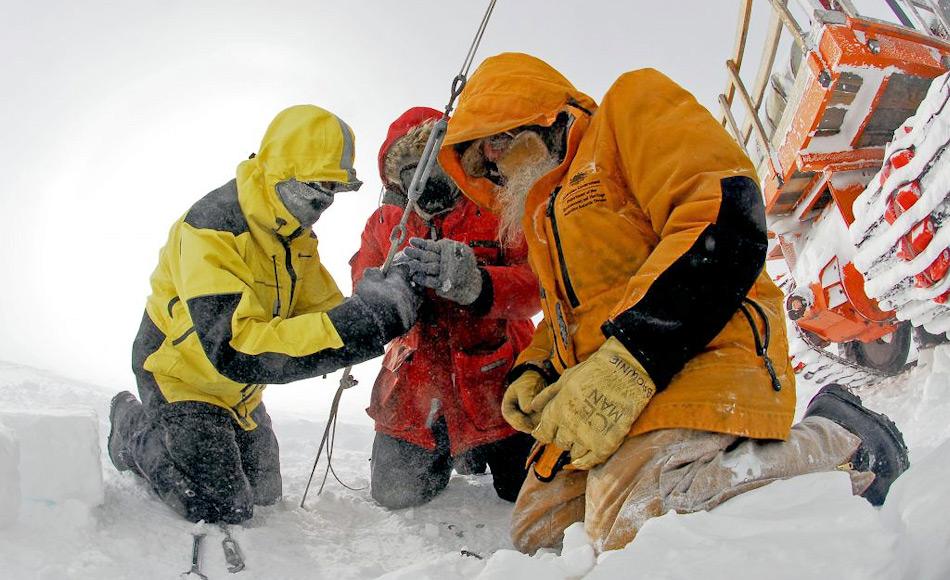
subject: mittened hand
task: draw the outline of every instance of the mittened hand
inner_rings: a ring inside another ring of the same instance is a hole
[[[564,372],[559,380],[534,399],[533,407],[543,406],[539,426],[531,433],[539,442],[555,444],[562,449],[570,451],[573,466],[579,469],[591,469],[608,459],[624,441],[633,423],[656,392],[655,384],[638,361],[616,338],[611,337],[587,359]],[[544,397],[548,390],[552,390],[553,398]]]
[[[528,370],[523,373],[507,387],[502,400],[502,415],[511,426],[521,432],[530,433],[536,428],[539,415],[532,406],[532,402],[545,388],[547,384],[541,374],[533,370]]]
[[[354,295],[359,297],[382,323],[389,339],[402,334],[409,330],[415,322],[421,299],[408,283],[403,267],[393,267],[384,275],[378,268],[368,268],[354,290]]]
[[[436,241],[413,237],[404,251],[408,259],[406,263],[411,273],[412,279],[415,283],[434,290],[441,297],[463,305],[469,305],[477,299],[482,290],[482,275],[472,248],[463,243],[448,239],[443,239]]]

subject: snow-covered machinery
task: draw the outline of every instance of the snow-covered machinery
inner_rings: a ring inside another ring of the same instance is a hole
[[[770,230],[769,267],[786,293],[792,356],[796,370],[820,383],[832,380],[857,387],[904,369],[911,343],[945,342],[950,326],[950,228],[947,218],[950,213],[950,74],[950,0],[890,0],[857,10],[852,0],[772,0],[756,4],[768,9],[753,11],[753,0],[741,0],[735,51],[727,63],[728,83],[720,96],[721,120],[756,163],[764,195]],[[752,24],[766,22],[762,55],[749,82],[742,68],[749,37],[763,32]],[[788,48],[789,61],[776,63],[776,55]]]

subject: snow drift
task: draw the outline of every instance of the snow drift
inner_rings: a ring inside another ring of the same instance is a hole
[[[888,413],[900,426],[911,449],[912,468],[896,481],[882,509],[850,494],[850,485],[844,473],[815,474],[778,482],[733,499],[710,512],[682,515],[670,513],[648,522],[634,542],[622,550],[595,555],[579,524],[567,531],[563,551],[526,556],[511,549],[507,527],[511,506],[495,497],[489,476],[454,476],[445,492],[426,507],[390,512],[374,504],[367,490],[369,452],[373,433],[369,419],[340,423],[333,465],[342,479],[356,490],[345,489],[331,479],[323,496],[309,498],[306,510],[298,505],[325,417],[303,416],[294,401],[267,401],[281,445],[285,500],[277,506],[260,510],[246,526],[233,528],[248,563],[239,579],[262,578],[482,578],[704,578],[738,580],[749,578],[936,579],[950,577],[950,526],[945,525],[950,502],[945,490],[950,470],[950,344],[920,353],[916,369],[859,391],[869,407]],[[118,474],[101,452],[104,499],[102,506],[84,511],[75,499],[51,503],[30,502],[16,522],[0,531],[0,554],[4,578],[170,578],[189,568],[192,525],[179,519],[130,474]],[[30,408],[50,415],[95,412],[99,419],[99,448],[104,449],[110,391],[17,366],[0,364],[0,410]],[[201,569],[211,578],[229,578],[220,546],[221,532],[212,528],[204,544]],[[0,487],[9,482],[9,437],[0,433]],[[799,407],[805,404],[818,387],[807,383],[799,384]]]

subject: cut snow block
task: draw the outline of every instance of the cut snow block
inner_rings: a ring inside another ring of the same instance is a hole
[[[98,419],[94,411],[88,410],[58,410],[32,411],[0,410],[0,421],[14,432],[19,442],[20,459],[19,464],[21,494],[24,502],[38,502],[54,505],[69,500],[77,500],[89,506],[97,506],[103,503],[103,487],[98,428]]]
[[[19,465],[19,447],[17,439],[12,430],[6,427],[0,421],[0,528],[11,525],[17,520],[21,503]]]

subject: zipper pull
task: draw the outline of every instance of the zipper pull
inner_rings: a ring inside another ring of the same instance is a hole
[[[765,353],[761,355],[764,361],[765,366],[770,376],[773,390],[777,392],[781,390],[782,386],[778,378],[772,361],[768,354]]]

